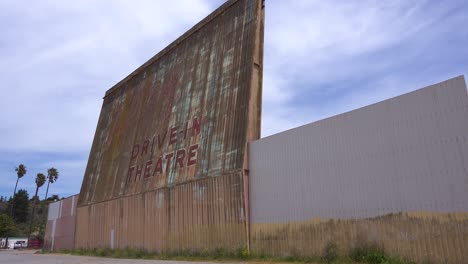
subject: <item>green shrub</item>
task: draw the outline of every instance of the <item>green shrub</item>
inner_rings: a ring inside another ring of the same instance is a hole
[[[380,247],[376,245],[363,245],[365,246],[360,246],[355,248],[351,250],[350,255],[350,257],[353,261],[358,262],[372,264],[383,264],[387,262],[388,258],[384,250]]]
[[[236,257],[242,259],[248,259],[250,256],[250,254],[247,248],[239,248],[236,253]]]
[[[310,257],[305,257],[304,260],[304,262],[308,264],[316,262],[316,260],[314,258]]]
[[[322,261],[326,263],[331,263],[337,260],[338,258],[338,247],[336,243],[331,241],[327,243],[323,251],[322,257]]]
[[[224,248],[218,248],[214,250],[203,249],[201,250],[189,250],[185,249],[180,251],[164,252],[155,252],[151,253],[141,249],[130,248],[120,249],[99,248],[89,249],[85,249],[61,250],[60,253],[69,253],[75,255],[79,255],[133,259],[153,259],[176,260],[215,260],[219,261],[226,260],[255,260],[264,261],[269,263],[274,262],[289,262],[316,263],[345,263],[388,264],[414,264],[416,263],[400,258],[387,256],[383,249],[375,245],[366,245],[357,247],[352,249],[347,257],[340,257],[338,247],[334,242],[329,242],[323,249],[322,256],[302,256],[298,254],[280,257],[270,256],[262,252],[252,255],[247,249],[242,247],[235,250],[228,250]]]
[[[226,253],[225,249],[221,248],[216,248],[214,252],[214,259],[219,259],[225,257],[226,257]]]

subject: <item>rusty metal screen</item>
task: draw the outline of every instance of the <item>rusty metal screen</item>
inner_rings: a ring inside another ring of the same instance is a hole
[[[263,3],[259,0],[234,0],[226,3],[106,93],[78,201],[76,247],[133,247],[156,251],[175,251],[184,249],[213,248],[223,245],[228,248],[245,247],[247,239],[247,218],[245,184],[243,170],[247,161],[245,157],[247,141],[259,138],[260,126],[263,37]]]

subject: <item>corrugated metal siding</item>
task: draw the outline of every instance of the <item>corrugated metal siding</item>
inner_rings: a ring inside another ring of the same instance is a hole
[[[76,216],[76,211],[78,199],[78,195],[75,195],[54,203],[49,204],[48,215],[48,220],[46,225],[46,229],[44,241],[44,249],[51,250],[72,249],[74,248]]]
[[[420,261],[431,259],[440,263],[467,263],[468,238],[468,98],[464,77],[458,77],[448,81],[347,113],[333,117],[253,142],[250,146],[250,192],[252,247],[253,251],[265,251],[271,254],[321,254],[327,241],[336,241],[343,250],[365,242],[375,242],[383,245],[392,253],[409,257]]]
[[[60,209],[61,203],[59,200],[58,202],[56,202],[49,204],[48,213],[48,220],[54,220],[58,218],[59,218]]]
[[[77,248],[86,248],[107,247],[124,248],[128,247],[143,248],[152,251],[206,250],[220,247],[228,249],[244,248],[246,239],[245,224],[245,210],[242,198],[244,194],[241,174],[230,175],[186,183],[170,188],[165,188],[154,191],[95,204],[78,208],[78,222],[76,234]],[[114,233],[114,241],[112,241],[112,233]]]
[[[106,93],[80,194],[76,243],[78,247],[114,246],[119,247],[139,247],[151,250],[173,250],[203,248],[211,249],[224,245],[228,248],[246,246],[246,217],[239,218],[240,211],[245,215],[245,204],[243,174],[246,144],[249,140],[258,139],[260,135],[260,121],[263,38],[263,4],[261,0],[233,0],[226,3],[180,38]],[[164,161],[162,174],[157,169],[160,157],[172,152],[174,156],[168,167]],[[190,148],[197,145],[195,163],[192,167],[188,164]],[[180,150],[185,150],[185,160],[182,166],[174,160]],[[193,193],[208,194],[197,202]],[[172,131],[177,134],[175,142],[170,139]],[[214,227],[208,228],[210,221],[215,221]],[[149,168],[145,178],[145,168],[148,163]],[[200,133],[196,128],[200,120]],[[152,205],[162,203],[162,208]],[[141,155],[133,151],[141,149]],[[109,241],[113,233],[114,242]],[[148,222],[155,223],[149,227]],[[229,193],[218,193],[225,190]]]

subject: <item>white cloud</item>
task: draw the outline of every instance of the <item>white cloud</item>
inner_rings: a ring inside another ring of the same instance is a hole
[[[55,151],[84,151],[89,149],[96,125],[104,92],[143,63],[210,12],[211,7],[206,0],[184,0],[173,3],[165,1],[80,1],[76,2],[48,1],[33,2],[19,1],[12,3],[0,2],[0,9],[9,12],[4,14],[1,29],[5,29],[4,37],[9,41],[0,43],[0,77],[2,81],[0,103],[5,110],[0,113],[0,122],[5,125],[0,126],[0,150]]]
[[[203,0],[184,0],[175,2],[161,1],[92,1],[88,0],[71,2],[57,1],[0,1],[0,79],[2,83],[0,87],[0,156],[0,177],[5,183],[0,188],[0,193],[10,196],[15,185],[12,169],[17,163],[24,162],[30,170],[24,179],[20,181],[19,188],[26,188],[32,196],[35,190],[34,177],[39,172],[45,173],[48,167],[53,166],[59,169],[61,176],[58,182],[51,186],[50,194],[70,195],[79,191],[102,102],[102,98],[106,90],[125,77],[205,16],[211,12],[213,1]],[[41,188],[39,195],[45,195],[45,188]]]
[[[13,157],[1,157],[0,178],[10,174],[13,164],[30,161],[32,175],[53,165],[62,172],[63,178],[54,187],[54,191],[70,194],[78,191],[97,122],[104,92],[162,49],[222,3],[222,0],[140,1],[109,0],[101,1],[84,0],[80,1],[12,1],[0,0],[0,102],[0,153],[20,153]],[[265,65],[264,76],[262,135],[265,136],[372,103],[467,72],[468,67],[467,34],[466,27],[468,8],[462,1],[348,1],[293,0],[289,1],[266,1]],[[57,159],[56,153],[74,154],[67,158]],[[35,187],[30,178],[24,186]],[[39,158],[32,158],[39,153],[49,153]],[[2,188],[11,188],[10,179]]]
[[[436,75],[428,71],[435,66],[425,64],[429,54],[436,62],[440,45],[440,40],[459,33],[453,29],[462,26],[466,19],[459,2],[441,3],[426,1],[321,1],[298,0],[267,3],[267,9],[265,51],[265,72],[262,135],[269,135],[291,127],[347,111],[446,79],[466,72],[466,65],[454,65],[455,69],[436,69]],[[409,72],[419,70],[412,67],[419,67],[422,74],[418,76]],[[459,41],[458,51],[463,51],[463,44]],[[451,12],[458,9],[459,13],[455,17]],[[304,98],[309,99],[310,104],[304,103]],[[461,16],[465,19],[456,19]]]

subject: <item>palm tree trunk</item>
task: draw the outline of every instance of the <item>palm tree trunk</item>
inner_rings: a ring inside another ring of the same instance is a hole
[[[17,177],[17,181],[15,186],[14,193],[12,198],[12,202],[10,206],[10,215],[13,219],[13,213],[14,201],[14,197],[16,193],[17,185],[18,185],[19,177]]]
[[[28,237],[30,237],[32,232],[32,228],[34,217],[35,210],[36,204],[36,200],[34,199],[36,199],[39,187],[37,187],[36,190],[35,194],[33,198],[33,206],[31,215],[30,220],[29,234]]]
[[[48,181],[47,190],[46,189],[45,199],[43,200],[47,200],[47,198],[49,187],[50,181]]]

